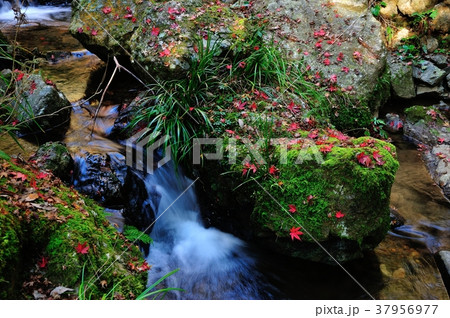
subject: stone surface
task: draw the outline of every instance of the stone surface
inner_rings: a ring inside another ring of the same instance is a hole
[[[398,0],[385,0],[386,6],[380,8],[380,13],[383,17],[387,18],[391,18],[396,15],[398,14],[398,10],[397,3],[398,5]]]
[[[53,174],[61,179],[66,181],[70,181],[72,176],[70,171],[73,171],[74,166],[74,162],[70,154],[65,145],[61,142],[48,142],[38,148],[35,155],[32,156],[30,160],[34,160],[40,168],[52,171]]]
[[[429,58],[435,65],[442,69],[447,67],[448,65],[449,67],[449,58],[447,55],[443,54],[434,54],[429,57]]]
[[[395,47],[401,44],[402,44],[401,40],[410,36],[411,36],[411,31],[407,28],[402,28],[396,32],[392,39],[392,47]]]
[[[29,125],[23,125],[22,132],[33,132],[48,131],[60,128],[68,127],[71,110],[70,103],[64,95],[52,85],[47,84],[40,75],[25,75],[19,85],[17,90],[20,95],[19,102],[20,111],[17,115],[17,119],[21,122],[27,121]]]
[[[428,52],[434,52],[439,46],[439,42],[436,38],[432,37],[427,37],[426,42],[426,47]]]
[[[431,96],[437,98],[443,94],[445,93],[444,87],[442,85],[434,86],[430,87],[430,86],[421,85],[417,85],[417,96],[424,96],[422,95]]]
[[[405,63],[400,60],[396,57],[392,55],[388,55],[388,64],[390,71],[390,80],[394,95],[398,97],[407,99],[412,98],[416,96],[416,91],[413,76],[413,71],[412,66]]]
[[[428,61],[423,61],[420,66],[414,66],[413,69],[413,77],[427,84],[432,86],[436,85],[445,77],[446,73],[445,71],[437,67],[432,63]]]
[[[406,120],[404,128],[404,135],[416,144],[423,148],[423,158],[433,179],[442,189],[446,197],[450,199],[450,166],[448,162],[450,157],[450,131],[448,119],[439,108],[443,108],[440,104],[433,107],[414,106],[405,110],[406,116]]]
[[[147,78],[158,76],[169,78],[183,76],[189,67],[189,62],[195,54],[199,35],[206,37],[207,32],[214,42],[219,37],[223,39],[222,46],[224,50],[238,46],[240,41],[248,41],[248,35],[253,33],[258,26],[258,19],[249,19],[246,10],[267,18],[268,22],[266,38],[268,42],[275,40],[288,52],[290,58],[298,60],[304,58],[312,70],[322,72],[324,77],[328,78],[333,74],[338,74],[337,86],[345,87],[352,86],[356,98],[366,98],[372,94],[386,66],[386,52],[382,39],[381,25],[369,12],[366,1],[358,0],[335,1],[333,5],[328,1],[275,1],[267,0],[253,2],[251,6],[241,8],[238,3],[212,6],[200,0],[173,1],[136,4],[129,0],[122,1],[120,7],[107,0],[72,2],[73,13],[70,31],[85,47],[105,60],[110,56],[126,57],[132,61],[136,71]],[[329,52],[331,62],[329,66],[324,65],[324,52]],[[112,7],[112,13],[104,14],[101,9],[107,6]],[[314,33],[323,28],[324,34],[314,38]],[[322,49],[318,50],[315,46],[316,41],[323,42]],[[342,72],[343,65],[349,67],[351,71],[347,73]],[[354,51],[361,55],[357,60],[353,58]],[[336,60],[341,52],[343,56],[342,62]],[[125,9],[126,5],[130,7],[130,14]],[[122,18],[128,14],[130,19]]]
[[[435,31],[440,32],[444,34],[448,33],[450,29],[450,3],[447,1],[444,2],[439,4],[434,7],[437,11],[437,15],[435,19],[434,19],[430,22],[431,28]]]
[[[411,15],[414,13],[418,12],[422,12],[432,8],[437,4],[439,0],[398,0],[398,10],[403,14],[407,15]]]

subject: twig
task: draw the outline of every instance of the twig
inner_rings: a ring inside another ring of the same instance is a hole
[[[96,120],[98,116],[99,111],[102,105],[106,92],[108,89],[118,69],[120,72],[121,68],[131,75],[144,86],[146,87],[148,86],[130,71],[119,63],[116,57],[114,55],[113,59],[115,63],[115,67],[113,73],[110,78],[103,92],[94,116],[93,121],[92,129],[91,130],[90,137],[94,136],[93,135]]]

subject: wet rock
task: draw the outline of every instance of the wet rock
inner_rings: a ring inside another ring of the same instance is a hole
[[[443,54],[434,54],[429,57],[429,58],[432,62],[440,68],[446,68],[448,65],[448,56]]]
[[[77,158],[77,165],[74,186],[81,192],[102,203],[106,206],[117,210],[121,210],[121,217],[123,217],[126,225],[132,225],[148,234],[151,232],[152,227],[155,217],[154,210],[156,210],[159,200],[156,190],[152,192],[152,198],[149,199],[149,194],[144,181],[145,177],[143,174],[127,166],[123,155],[116,153],[110,153],[108,154],[88,154],[84,157]],[[143,247],[148,253],[148,245]]]
[[[40,75],[34,75],[25,75],[21,81],[17,90],[20,95],[18,102],[18,106],[20,111],[17,115],[17,119],[21,122],[27,121],[29,124],[23,126],[21,131],[25,133],[31,132],[35,133],[51,131],[57,129],[67,128],[69,123],[71,110],[70,103],[64,95],[52,85],[45,82]]]
[[[120,171],[114,170],[111,164],[111,157],[107,154],[88,154],[84,157],[78,157],[76,160],[76,168],[74,184],[76,189],[108,207],[112,207],[123,204],[124,201]]]
[[[390,225],[391,229],[397,228],[398,227],[403,226],[406,220],[400,215],[397,209],[391,207],[390,210]]]
[[[422,85],[418,84],[420,85],[417,85],[417,96],[429,96],[434,98],[438,98],[442,96],[445,94],[445,90],[443,86],[444,85],[440,85],[429,87],[431,86]]]
[[[419,13],[427,10],[432,8],[437,4],[439,0],[398,0],[398,4],[397,2],[398,9],[402,14],[407,15],[411,15],[414,13]]]
[[[72,172],[74,168],[74,161],[66,147],[64,143],[60,142],[48,142],[41,146],[40,146],[35,155],[34,155],[29,159],[36,162],[41,169],[50,170],[53,174],[61,179],[66,181],[70,181],[72,177]]]
[[[402,129],[404,124],[403,121],[398,114],[388,113],[386,115],[386,124],[384,128],[385,129],[389,131],[394,133],[398,132]]]
[[[412,98],[416,96],[416,91],[413,76],[413,70],[412,66],[405,63],[394,56],[388,54],[388,59],[387,59],[390,72],[390,80],[391,84],[394,94],[398,97],[407,99]]]
[[[450,132],[448,118],[438,109],[444,107],[440,105],[433,107],[414,106],[405,110],[406,116],[404,131],[405,136],[417,144],[425,144],[429,150],[423,153],[423,158],[432,177],[436,183],[443,191],[446,197],[450,199],[450,167],[449,163],[450,153]]]
[[[428,61],[425,61],[421,63],[420,67],[418,66],[414,66],[413,69],[413,77],[427,84],[432,86],[436,85],[445,77],[446,73],[446,72],[442,70],[437,67],[432,63]]]
[[[446,197],[450,199],[450,167],[449,163],[450,157],[450,141],[446,140],[441,143],[443,144],[434,146],[430,152],[424,155],[429,170],[433,179],[442,189]],[[447,135],[450,137],[450,134]]]

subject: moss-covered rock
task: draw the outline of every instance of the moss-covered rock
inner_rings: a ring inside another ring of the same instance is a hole
[[[34,160],[40,169],[49,170],[56,176],[63,180],[70,180],[72,176],[71,175],[71,171],[73,171],[74,163],[73,159],[65,145],[61,142],[47,142],[38,148],[35,154],[30,160]]]
[[[321,243],[338,261],[346,261],[361,257],[364,250],[373,248],[383,239],[389,228],[389,202],[390,192],[398,166],[394,146],[386,142],[368,137],[354,139],[334,130],[322,130],[306,131],[296,130],[296,139],[286,139],[283,145],[271,146],[260,152],[266,163],[258,164],[252,155],[249,161],[230,164],[228,155],[220,162],[205,161],[203,167],[199,169],[203,182],[199,188],[201,201],[207,211],[205,218],[215,226],[222,224],[222,228],[235,233],[247,239],[253,239],[256,243],[287,255],[332,264],[332,260],[317,243]],[[301,242],[290,239],[290,229],[302,227]],[[240,160],[249,154],[245,146],[238,142],[235,150]],[[230,150],[230,143],[225,140],[225,149]],[[211,200],[206,200],[202,193],[206,193]],[[218,215],[219,219],[215,225],[214,220]]]
[[[155,1],[139,2],[128,0],[115,1],[105,0],[97,1],[80,1],[72,2],[73,13],[70,29],[71,33],[89,50],[105,60],[114,56],[130,60],[133,64],[136,71],[143,77],[151,81],[155,77],[182,77],[189,68],[190,61],[196,55],[198,42],[211,36],[214,40],[220,37],[230,39],[223,43],[229,47],[234,40],[240,38],[245,29],[245,18],[231,10],[227,4],[215,3],[199,0],[169,1]]]
[[[146,272],[149,268],[143,259],[139,249],[126,240],[106,219],[103,209],[91,200],[81,195],[74,190],[63,185],[60,180],[39,170],[35,164],[28,165],[18,161],[14,162],[0,159],[0,187],[2,195],[0,199],[0,295],[2,299],[32,298],[33,290],[39,289],[39,293],[48,298],[52,297],[50,291],[57,286],[64,286],[75,290],[74,294],[69,293],[66,297],[71,298],[80,297],[88,299],[111,298],[133,298],[145,289],[146,281]],[[33,287],[37,279],[45,280],[46,288]]]

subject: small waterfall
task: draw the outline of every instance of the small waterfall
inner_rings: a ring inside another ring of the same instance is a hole
[[[149,192],[157,192],[162,196],[155,216],[158,218],[150,235],[155,242],[150,247],[150,253],[147,259],[148,263],[154,265],[149,272],[149,285],[173,269],[180,268],[180,271],[168,278],[165,282],[165,286],[182,288],[186,292],[174,292],[168,297],[179,299],[264,299],[271,298],[268,286],[264,285],[264,280],[255,268],[255,260],[248,255],[248,251],[245,243],[232,235],[225,233],[213,228],[205,228],[201,220],[195,192],[193,186],[189,188],[193,181],[184,176],[180,171],[177,175],[172,165],[166,165],[161,168],[157,169],[153,175],[148,175],[146,182]]]
[[[18,3],[13,6],[11,2],[0,0],[0,21],[12,24],[16,23],[15,17],[13,9],[14,6],[20,5],[21,13],[25,14],[26,20],[30,22],[45,20],[54,20],[58,21],[70,18],[71,6],[58,6],[36,5],[35,6],[33,2],[29,1],[30,5],[26,6],[22,5],[22,1],[18,1]],[[16,3],[15,1],[12,2]]]

